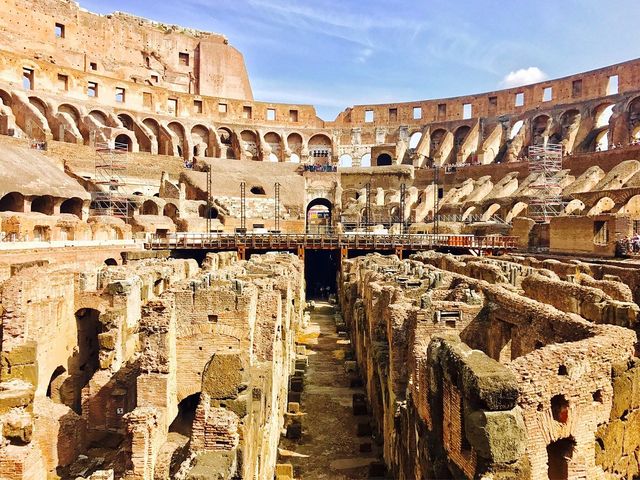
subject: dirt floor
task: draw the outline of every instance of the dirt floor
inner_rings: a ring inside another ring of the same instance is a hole
[[[303,428],[302,437],[296,441],[282,437],[279,463],[291,463],[294,467],[295,478],[303,480],[322,479],[338,480],[370,478],[370,463],[380,463],[381,448],[377,446],[370,436],[357,436],[358,424],[370,421],[369,415],[354,415],[352,404],[353,394],[364,393],[363,388],[350,388],[353,373],[348,373],[345,368],[345,357],[351,349],[348,337],[337,335],[334,319],[335,307],[319,301],[311,314],[310,322],[306,331],[299,335],[298,342],[306,344],[308,359],[308,365],[304,379],[304,390],[301,396],[301,410],[305,415],[302,422]],[[361,444],[370,444],[371,451],[360,453]]]

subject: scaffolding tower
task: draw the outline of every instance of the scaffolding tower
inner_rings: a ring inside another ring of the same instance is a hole
[[[564,205],[562,199],[562,188],[559,182],[559,174],[562,169],[562,162],[563,146],[558,144],[547,144],[530,146],[528,151],[529,175],[535,175],[535,179],[530,187],[535,191],[533,198],[529,203],[528,212],[530,218],[541,223],[549,222],[550,218],[558,216],[563,213]]]
[[[111,216],[121,218],[126,221],[129,215],[129,200],[124,191],[126,184],[123,179],[123,173],[126,169],[126,156],[128,152],[128,145],[115,142],[96,143],[95,183],[98,187],[98,191],[92,193],[93,214]]]

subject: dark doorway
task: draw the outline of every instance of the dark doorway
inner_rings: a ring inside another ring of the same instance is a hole
[[[548,462],[548,476],[549,480],[567,480],[569,477],[569,464],[573,454],[576,444],[575,440],[571,437],[568,437],[551,443],[547,446]]]
[[[388,166],[392,165],[392,159],[390,155],[385,153],[381,154],[377,158],[376,162],[377,166]]]
[[[305,250],[305,277],[308,299],[326,300],[329,294],[336,293],[337,289],[336,276],[338,271],[340,259],[340,255],[339,251],[325,250]]]
[[[200,391],[183,399],[178,406],[178,414],[172,423],[169,428],[169,432],[176,432],[189,438],[191,437],[192,427],[195,416],[196,410],[200,400]]]
[[[70,373],[73,378],[74,396],[72,409],[78,414],[82,414],[81,395],[81,391],[88,383],[99,367],[99,348],[98,335],[102,330],[102,326],[99,320],[100,312],[94,309],[86,308],[76,311],[77,339],[77,344],[78,350],[72,359]]]
[[[311,201],[307,206],[306,219],[306,229],[307,233],[319,234],[330,232],[332,225],[332,215],[333,205],[328,199],[322,198],[318,198]]]

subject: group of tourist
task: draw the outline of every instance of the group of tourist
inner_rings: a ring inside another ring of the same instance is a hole
[[[630,237],[624,236],[618,243],[618,247],[620,255],[640,254],[640,233],[634,233],[634,235]]]
[[[304,164],[304,171],[317,172],[335,172],[337,171],[337,167],[336,165],[326,164],[321,164],[318,163],[314,164]]]

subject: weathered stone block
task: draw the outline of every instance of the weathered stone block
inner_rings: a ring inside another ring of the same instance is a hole
[[[466,411],[464,419],[467,439],[479,456],[496,463],[509,463],[514,462],[524,454],[526,437],[524,421],[518,408],[512,410],[499,412],[478,410]]]
[[[245,377],[245,365],[239,353],[218,353],[213,356],[207,365],[203,374],[202,391],[210,395],[212,399],[228,399],[235,398],[247,383]]]

